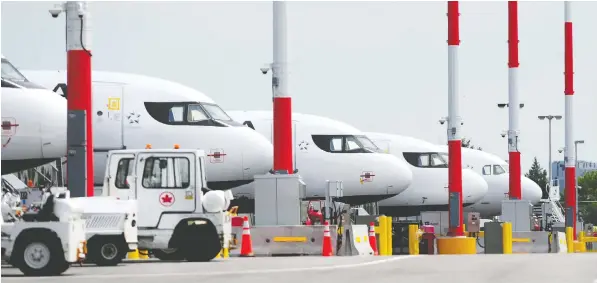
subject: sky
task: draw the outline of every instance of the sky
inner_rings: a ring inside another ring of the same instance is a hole
[[[289,87],[295,112],[325,116],[345,122],[362,130],[407,135],[438,143],[446,143],[445,127],[437,123],[440,118],[447,115],[447,2],[368,2],[292,2],[287,4],[288,16]],[[262,75],[259,68],[272,61],[272,2],[91,2],[89,6],[92,34],[91,44],[85,47],[93,51],[93,70],[126,72],[158,77],[182,83],[205,93],[226,110],[271,110],[271,77]],[[463,135],[485,151],[507,158],[507,139],[500,136],[508,127],[508,111],[496,105],[508,101],[507,34],[507,2],[467,2],[460,2],[459,93]],[[548,123],[537,119],[538,115],[564,115],[564,2],[519,2],[520,50],[519,88],[520,101],[526,105],[520,112],[520,147],[523,170],[527,172],[535,156],[545,168],[548,161]],[[64,15],[54,20],[47,11],[57,2],[1,2],[1,52],[19,69],[66,69]],[[595,35],[597,2],[573,2],[575,84],[574,107],[575,138],[586,142],[578,148],[579,159],[597,161],[597,110],[597,39]],[[553,121],[552,154],[554,161],[564,159],[558,149],[564,146],[564,120]]]

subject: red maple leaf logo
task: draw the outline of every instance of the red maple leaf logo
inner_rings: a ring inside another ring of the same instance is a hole
[[[172,198],[169,194],[165,194],[167,195],[164,195],[161,199],[163,203],[170,203],[172,202]]]

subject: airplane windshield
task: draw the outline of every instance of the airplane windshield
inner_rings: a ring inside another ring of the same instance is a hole
[[[357,140],[361,143],[364,149],[367,149],[373,152],[378,152],[382,153],[383,151],[372,142],[368,137],[364,136],[356,136]]]
[[[228,121],[232,120],[225,111],[215,104],[207,104],[203,103],[202,105],[203,107],[214,120]]]
[[[12,81],[27,81],[26,77],[19,72],[7,59],[2,59],[1,62],[2,63],[1,70],[1,78],[4,79]]]
[[[447,168],[448,166],[447,159],[444,159],[442,153],[432,152],[427,153],[409,152],[404,152],[403,155],[407,162],[412,165],[416,167],[427,168]]]
[[[505,172],[507,173],[511,172],[509,170],[509,165],[503,164],[505,165],[500,165]]]
[[[376,152],[364,144],[362,138],[366,138],[367,142],[373,144],[370,140],[363,136],[347,135],[312,135],[312,139],[316,146],[323,150],[327,152],[334,153],[371,153]]]

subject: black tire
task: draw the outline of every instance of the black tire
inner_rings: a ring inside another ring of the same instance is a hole
[[[12,255],[14,264],[26,276],[56,276],[65,272],[70,266],[64,257],[64,253],[60,239],[54,233],[28,233],[19,240]]]
[[[99,266],[115,266],[119,264],[123,259],[126,255],[127,251],[124,246],[123,241],[120,237],[108,237],[104,236],[95,238],[88,246],[88,256],[91,262],[92,262]]]
[[[161,260],[168,261],[180,261],[184,260],[185,257],[183,253],[180,249],[174,248],[169,249],[157,250],[152,250],[154,256],[159,259]]]
[[[183,242],[186,260],[192,262],[207,262],[215,258],[220,252],[222,248],[218,235],[214,227],[209,225],[194,225],[186,227],[185,231],[186,233],[183,238]]]

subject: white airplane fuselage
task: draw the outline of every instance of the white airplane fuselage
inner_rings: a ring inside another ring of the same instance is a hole
[[[366,135],[381,149],[403,160],[408,163],[413,173],[413,181],[411,185],[406,191],[399,195],[379,202],[379,209],[380,213],[393,216],[413,216],[418,215],[423,211],[448,211],[448,176],[447,155],[437,146],[419,139],[399,135],[367,132]],[[464,169],[462,173],[463,206],[467,207],[482,199],[488,193],[488,184],[480,175],[468,169]]]
[[[48,163],[62,157],[66,154],[66,101],[52,92],[27,80],[6,58],[2,57],[2,101],[1,105],[2,123],[2,175],[13,173]]]
[[[103,185],[105,166],[108,151],[116,149],[137,149],[144,148],[149,144],[153,148],[171,148],[176,144],[183,148],[204,149],[209,156],[206,161],[206,172],[209,189],[228,189],[252,182],[255,174],[263,174],[271,169],[272,151],[272,144],[261,135],[233,120],[210,98],[198,91],[174,82],[146,76],[112,72],[92,71],[93,108],[94,164],[94,182],[97,188]],[[68,96],[65,71],[22,71],[33,81]],[[66,112],[64,109],[64,118],[62,122],[66,124]]]
[[[481,200],[465,208],[465,212],[479,212],[483,218],[489,218],[501,215],[501,204],[504,199],[508,199],[509,187],[509,167],[507,162],[499,157],[493,154],[475,149],[466,148],[462,148],[462,153],[463,167],[471,169],[482,176],[489,185],[489,191]],[[522,199],[530,202],[534,205],[538,203],[542,196],[542,191],[538,184],[525,176],[521,176],[522,188]],[[447,151],[447,146],[443,146],[443,150]]]
[[[358,130],[346,124],[323,117],[297,113],[293,113],[293,157],[294,165],[306,185],[308,199],[321,199],[325,197],[326,180],[343,182],[343,196],[339,201],[354,205],[378,201],[400,194],[406,190],[411,183],[412,173],[406,163],[390,155],[379,153],[371,149],[372,143]],[[251,127],[271,141],[273,116],[272,111],[230,111],[229,113],[234,119]],[[254,198],[254,190],[252,184],[233,189],[237,203],[241,210],[253,208],[250,203]]]

